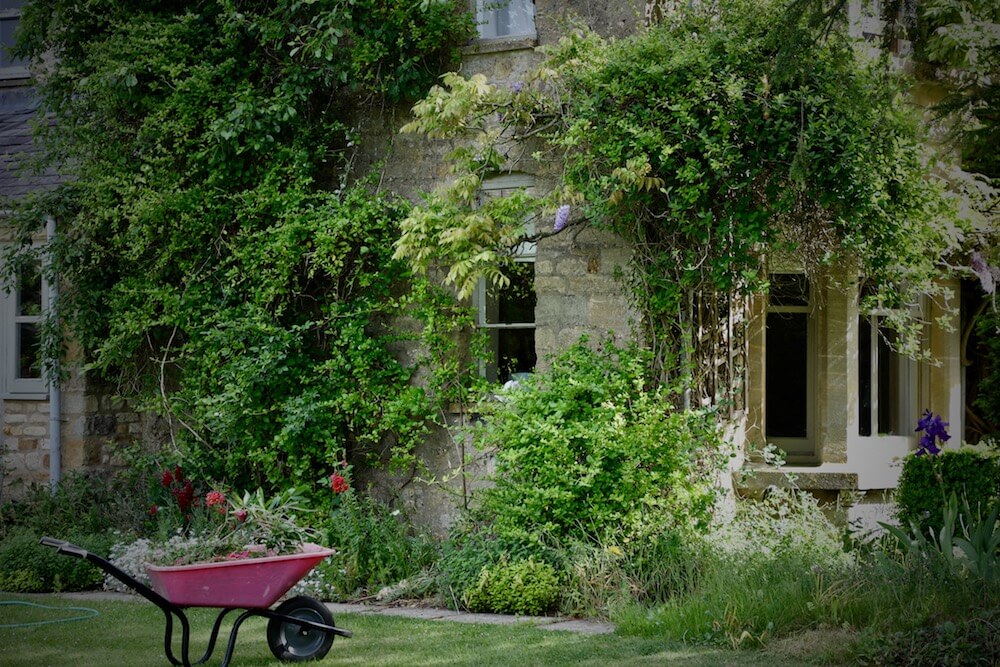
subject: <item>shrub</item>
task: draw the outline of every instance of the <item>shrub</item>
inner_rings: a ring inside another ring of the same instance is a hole
[[[68,471],[53,494],[47,485],[31,486],[23,498],[6,504],[0,515],[0,539],[16,527],[26,528],[36,533],[65,539],[67,534],[98,533],[113,530],[139,532],[148,518],[150,502],[150,474],[153,469],[140,459],[131,458],[128,466],[111,472]]]
[[[651,605],[664,603],[672,598],[690,591],[699,579],[705,561],[702,541],[692,534],[666,531],[636,539],[609,539],[605,542],[578,542],[568,547],[566,583],[563,594],[563,610],[572,615],[592,617],[608,617],[629,604]]]
[[[550,564],[530,558],[512,563],[505,561],[483,568],[475,585],[464,594],[464,602],[471,611],[531,615],[537,615],[553,610],[558,602],[560,591],[559,580],[555,570]]]
[[[671,409],[666,389],[646,389],[647,353],[633,346],[619,349],[610,340],[591,350],[585,337],[552,360],[550,370],[534,375],[523,388],[510,391],[483,409],[483,419],[472,435],[478,448],[496,452],[495,486],[479,492],[479,517],[490,522],[495,535],[516,541],[586,539],[611,533],[648,531],[651,521],[671,525],[706,525],[715,497],[711,477],[722,441],[709,413],[697,411],[677,412]]]
[[[634,606],[623,611],[618,626],[625,633],[653,636],[666,636],[676,641],[742,646],[763,645],[772,638],[823,622],[837,624],[844,622],[844,608],[854,591],[848,586],[852,558],[843,551],[839,531],[825,516],[817,501],[808,494],[772,488],[763,500],[740,500],[733,520],[702,537],[702,550],[688,550],[698,565],[689,566],[694,575],[687,590],[652,610]]]
[[[868,647],[860,651],[859,662],[868,665],[919,666],[923,665],[972,667],[980,665],[987,666],[1000,664],[1000,610],[982,610],[966,620],[956,622],[948,621],[930,626],[897,632],[871,640]]]
[[[14,592],[51,592],[84,590],[100,587],[103,577],[102,571],[90,563],[77,558],[59,554],[51,548],[39,544],[40,534],[27,530],[20,529],[11,533],[0,544],[0,573],[4,573],[0,581],[0,588]],[[110,538],[102,535],[70,534],[64,538],[85,549],[104,555],[110,548]]]
[[[396,583],[430,567],[437,555],[435,543],[431,538],[417,531],[405,521],[398,510],[392,510],[383,503],[350,490],[339,495],[340,503],[321,530],[325,531],[328,544],[337,549],[337,553],[319,567],[329,594],[342,598],[372,593],[384,586]]]
[[[936,456],[909,456],[905,459],[899,484],[896,493],[897,517],[904,526],[914,523],[924,532],[928,529],[939,530],[943,521],[943,508],[949,495],[953,493],[968,500],[971,506],[988,503],[1000,494],[1000,458],[988,454],[983,450],[968,448],[960,450],[947,450]]]
[[[483,570],[507,560],[517,561],[529,559],[552,562],[558,559],[558,552],[542,543],[518,541],[495,535],[487,527],[461,523],[441,546],[441,553],[435,567],[437,589],[445,604],[454,609],[464,608],[464,594],[476,585]]]

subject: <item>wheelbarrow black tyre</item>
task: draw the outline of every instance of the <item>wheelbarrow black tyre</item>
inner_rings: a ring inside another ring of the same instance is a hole
[[[296,662],[322,659],[329,652],[334,640],[334,633],[302,627],[292,622],[271,618],[268,623],[267,630],[268,645],[274,656],[280,660],[288,662]],[[276,613],[331,626],[335,625],[331,611],[322,603],[308,596],[299,596],[285,601],[275,609]]]

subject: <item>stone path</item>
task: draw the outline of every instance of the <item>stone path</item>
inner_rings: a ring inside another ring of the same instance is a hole
[[[553,616],[518,616],[494,614],[460,612],[447,609],[412,606],[393,606],[374,604],[337,603],[326,603],[335,615],[345,613],[404,617],[423,620],[504,625],[527,624],[546,630],[573,632],[583,634],[606,634],[614,632],[615,628],[613,624],[601,621]],[[60,593],[61,597],[80,600],[134,600],[143,601],[141,597],[132,594],[95,591],[72,593]]]
[[[447,609],[437,608],[334,603],[326,603],[334,614],[349,613],[404,617],[424,620],[501,625],[527,624],[546,630],[575,632],[582,634],[606,634],[614,632],[616,626],[606,622],[584,619],[573,619],[565,617],[533,616],[518,616],[494,614],[461,612]]]

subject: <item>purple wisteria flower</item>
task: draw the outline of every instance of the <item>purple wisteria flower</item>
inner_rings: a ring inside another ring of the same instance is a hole
[[[990,296],[994,293],[996,288],[995,269],[989,265],[978,251],[972,252],[972,264],[971,268],[980,280],[983,291]]]
[[[941,449],[937,444],[938,440],[942,444],[950,439],[951,436],[947,433],[948,422],[943,422],[941,416],[933,413],[929,409],[924,411],[917,424],[916,432],[923,432],[919,442],[919,447],[916,453],[918,456],[926,454],[936,455],[940,453]]]
[[[565,228],[568,222],[570,211],[570,207],[567,203],[559,207],[556,213],[553,228],[553,232],[558,232]]]

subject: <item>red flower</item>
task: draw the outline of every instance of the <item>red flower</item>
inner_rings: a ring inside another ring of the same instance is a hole
[[[182,489],[178,489],[173,492],[179,509],[184,512],[192,506],[194,499],[194,490],[190,481],[187,481]]]
[[[158,512],[158,508],[159,509],[157,505],[152,505],[149,510],[149,515],[152,516],[156,516]]]
[[[226,501],[225,495],[221,492],[213,490],[208,492],[205,497],[205,504],[209,507],[224,504]]]
[[[176,466],[174,472],[174,477],[178,483],[184,480],[184,476],[182,470],[180,466]]]
[[[170,470],[164,470],[161,479],[161,483],[163,487],[169,487],[172,483],[174,478]]]
[[[240,509],[234,512],[236,519],[240,522],[246,522],[248,514],[246,510]]]
[[[340,494],[348,491],[349,487],[348,481],[343,476],[338,473],[332,473],[330,477],[331,488],[335,494]]]

